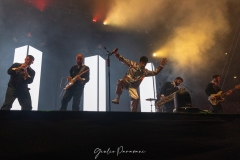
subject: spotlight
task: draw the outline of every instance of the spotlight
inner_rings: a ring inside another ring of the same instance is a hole
[[[153,56],[156,57],[156,53],[153,53]]]
[[[93,22],[96,22],[98,20],[94,19],[93,18]]]
[[[107,25],[107,22],[105,21],[102,23],[105,25]]]
[[[185,90],[181,90],[177,92],[176,92],[174,96],[174,107],[175,105],[173,112],[176,113],[201,113],[201,110],[199,108],[193,107],[192,108],[192,103],[190,94]]]

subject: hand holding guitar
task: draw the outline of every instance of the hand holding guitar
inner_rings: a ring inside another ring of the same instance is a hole
[[[160,99],[163,100],[166,98],[163,94]]]
[[[80,73],[73,78],[69,76],[67,78],[69,82],[64,89],[65,90],[66,90],[72,86],[73,86],[77,79],[78,80],[82,81],[85,79],[81,78],[82,75],[89,71],[89,70],[90,69],[86,70]]]
[[[71,76],[68,76],[67,79],[69,82],[73,79],[72,78]]]
[[[223,91],[219,91],[217,94],[213,94],[208,97],[208,99],[212,105],[217,105],[218,103],[219,102],[224,100],[225,98],[223,97],[230,95],[231,95],[233,90],[240,89],[240,85],[236,85],[238,86],[234,86],[236,87],[224,93],[221,92]]]
[[[78,75],[77,80],[82,82],[86,79],[84,78],[82,78],[79,76]]]
[[[226,94],[227,96],[232,94],[232,90],[229,90]]]

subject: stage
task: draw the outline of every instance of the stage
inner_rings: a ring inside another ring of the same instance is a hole
[[[52,111],[47,112],[41,111],[0,111],[0,141],[1,149],[0,159],[97,159],[144,159],[148,160],[153,159],[239,159],[240,155],[239,151],[240,147],[240,114],[210,114],[206,113],[196,114],[187,114],[175,113],[171,114],[163,113],[141,113],[119,112],[78,112],[66,111],[68,112]]]

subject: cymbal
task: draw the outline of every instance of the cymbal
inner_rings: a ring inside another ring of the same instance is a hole
[[[149,98],[145,100],[147,101],[151,101],[158,100],[153,98]]]

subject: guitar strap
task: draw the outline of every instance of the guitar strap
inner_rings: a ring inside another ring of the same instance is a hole
[[[85,65],[83,64],[81,69],[78,74],[81,74],[79,73],[83,72],[84,68],[85,70]]]

